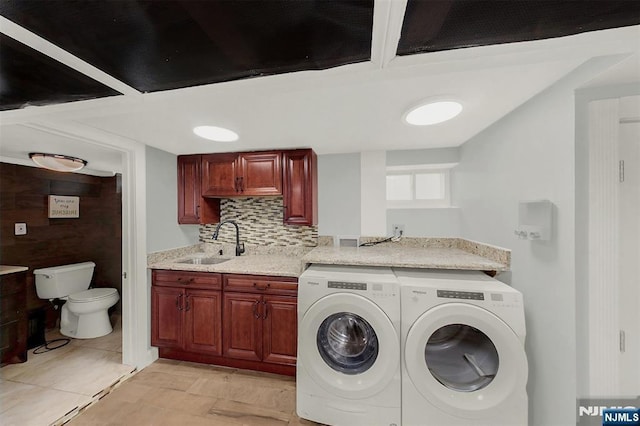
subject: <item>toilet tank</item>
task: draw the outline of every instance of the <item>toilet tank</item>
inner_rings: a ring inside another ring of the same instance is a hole
[[[71,264],[39,269],[34,270],[36,290],[38,297],[42,299],[47,299],[60,298],[88,289],[90,284],[95,266],[95,262],[83,262],[81,263]]]

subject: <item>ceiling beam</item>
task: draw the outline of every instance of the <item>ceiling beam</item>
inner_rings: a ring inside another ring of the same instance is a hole
[[[373,27],[371,53],[371,62],[379,68],[384,68],[395,58],[402,29],[407,0],[374,0],[374,6]]]
[[[0,16],[0,32],[71,68],[125,95],[134,96],[138,96],[143,94],[137,90],[88,63],[82,60],[63,49],[18,25],[2,16]]]

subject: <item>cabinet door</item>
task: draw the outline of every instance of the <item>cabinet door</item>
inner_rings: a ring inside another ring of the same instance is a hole
[[[243,153],[239,154],[239,183],[240,195],[254,196],[271,195],[278,195],[282,194],[282,182],[281,151],[275,152]]]
[[[185,298],[185,303],[184,308],[186,323],[185,334],[185,351],[204,353],[214,355],[222,355],[222,337],[221,293],[220,291],[200,290],[187,290]]]
[[[178,223],[183,224],[200,224],[200,198],[201,188],[200,171],[201,155],[191,155],[187,156],[178,156]]]
[[[238,166],[236,153],[220,154],[202,155],[201,168],[202,182],[202,196],[209,197],[218,197],[239,195],[239,182],[237,178],[238,174],[237,168]]]
[[[283,193],[284,215],[284,223],[292,225],[317,225],[317,156],[311,149],[306,150],[292,150],[283,152]]]
[[[223,347],[223,353],[226,357],[248,360],[260,361],[262,358],[262,320],[261,322],[262,311],[261,296],[248,293],[234,293],[224,292]]]
[[[26,272],[0,275],[0,365],[12,363],[19,363],[27,361],[28,318],[27,309],[27,301]]]
[[[198,224],[215,223],[219,221],[220,217],[220,205],[218,199],[206,199],[201,196],[201,155],[178,156],[178,224]]]
[[[263,362],[291,365],[296,365],[297,347],[297,299],[293,297],[266,295],[263,298],[263,315],[264,319],[263,324]]]
[[[178,288],[152,286],[151,291],[151,320],[151,344],[156,347],[177,348],[182,348],[184,341],[183,327],[184,291]]]

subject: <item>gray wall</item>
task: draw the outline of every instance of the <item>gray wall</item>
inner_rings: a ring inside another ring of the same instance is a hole
[[[387,210],[387,235],[393,235],[393,224],[404,225],[404,236],[411,237],[460,237],[460,231],[461,211],[457,208],[431,208],[429,209],[391,209]]]
[[[197,244],[199,235],[199,225],[178,225],[177,220],[177,156],[161,150],[146,146],[146,184],[147,212],[147,249],[149,253]]]
[[[453,202],[462,209],[461,231],[464,237],[512,249],[512,264],[511,285],[523,293],[527,326],[526,351],[529,363],[528,391],[530,425],[567,425],[576,423],[576,349],[575,225],[574,145],[575,139],[574,90],[603,70],[603,62],[591,60],[463,145],[460,165],[454,170],[456,185]],[[553,238],[548,242],[519,240],[513,234],[518,218],[518,201],[547,198],[555,204]]]
[[[424,209],[387,209],[387,235],[393,235],[393,224],[404,225],[405,231],[404,235],[408,237],[460,237],[460,227],[461,213],[458,208],[428,208]],[[386,152],[386,166],[405,166],[429,164],[458,163],[460,159],[460,147],[444,148],[413,150],[395,150]],[[451,172],[451,191],[455,190],[454,172]]]
[[[360,158],[360,153],[318,155],[318,235],[360,235],[361,221],[361,210],[360,203],[361,199]]]
[[[460,159],[460,147],[453,147],[451,148],[444,148],[413,150],[395,150],[386,152],[386,166],[392,166],[415,165],[430,164],[457,163]]]

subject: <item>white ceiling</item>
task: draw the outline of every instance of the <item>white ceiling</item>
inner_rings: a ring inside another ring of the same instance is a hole
[[[372,61],[322,71],[300,72],[145,94],[127,89],[124,96],[0,112],[0,161],[26,163],[29,152],[36,151],[74,155],[89,160],[89,169],[121,172],[120,153],[86,141],[88,133],[143,143],[175,154],[254,150],[311,146],[319,154],[383,150],[449,147],[460,145],[590,59],[601,56],[611,56],[612,70],[591,80],[590,87],[640,82],[640,26],[587,33],[563,38],[465,49],[394,58],[402,15],[395,3],[382,14],[378,9],[374,18]],[[456,98],[465,106],[463,112],[453,120],[438,125],[417,127],[404,124],[401,118],[407,109],[426,99],[445,96]],[[121,83],[3,18],[0,22],[1,31],[119,90]],[[198,138],[191,132],[195,125],[216,125],[234,129],[241,137],[236,143],[215,143]]]

